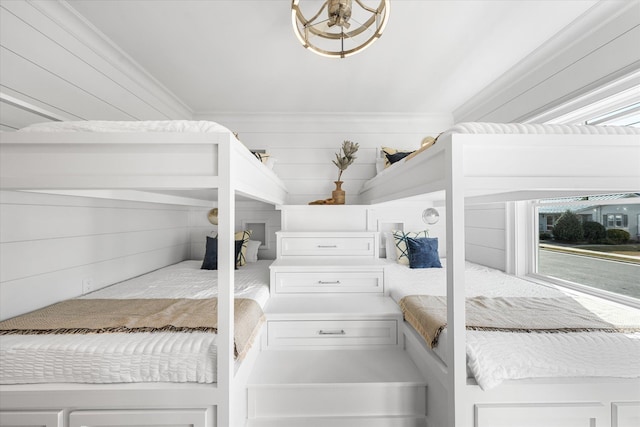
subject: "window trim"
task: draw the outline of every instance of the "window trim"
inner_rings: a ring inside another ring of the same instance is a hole
[[[528,216],[530,219],[529,224],[531,224],[527,246],[527,269],[525,277],[532,281],[549,286],[557,286],[614,302],[640,309],[640,299],[596,288],[588,285],[582,284],[559,278],[538,273],[539,261],[538,257],[539,247],[539,216],[538,207],[553,204],[552,202],[543,202],[537,200],[531,202],[528,206],[530,211]],[[628,199],[606,200],[606,205],[625,204],[640,204],[640,201],[632,202]],[[557,202],[565,206],[578,206],[593,205],[593,200],[589,201]]]

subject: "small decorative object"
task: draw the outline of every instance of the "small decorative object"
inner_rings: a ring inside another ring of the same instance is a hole
[[[341,187],[343,183],[341,180],[342,173],[353,163],[356,158],[355,154],[359,148],[359,144],[348,140],[345,140],[339,152],[335,153],[336,159],[332,161],[338,168],[339,172],[337,181],[334,181],[336,187],[334,191],[332,191],[332,198],[318,200],[308,203],[311,205],[326,205],[345,204],[345,192]]]
[[[210,223],[214,225],[218,225],[218,208],[212,208],[208,213],[208,219]]]
[[[344,171],[354,162],[356,158],[355,154],[359,148],[359,144],[348,140],[345,140],[339,152],[335,154],[336,158],[333,162],[339,170],[338,179],[334,183],[336,184],[336,188],[332,193],[332,197],[334,201],[334,204],[345,204],[345,193],[341,186],[342,184],[341,177]]]
[[[430,225],[436,224],[439,220],[439,213],[437,209],[433,208],[428,208],[423,211],[422,216],[423,222]]]

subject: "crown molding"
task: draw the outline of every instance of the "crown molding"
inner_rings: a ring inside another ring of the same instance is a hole
[[[509,103],[522,94],[566,67],[566,59],[572,51],[585,51],[589,54],[603,45],[593,46],[594,41],[609,36],[605,43],[639,25],[638,9],[640,8],[640,0],[623,1],[613,0],[601,0],[548,41],[462,105],[455,109],[453,113],[456,122],[471,121],[484,121],[486,116]],[[541,114],[540,110],[552,108],[568,101],[568,99],[582,95],[600,86],[620,78],[632,70],[624,69],[604,77],[600,80],[560,98],[553,105],[533,106],[531,113]],[[501,121],[521,121],[527,117],[510,117]]]
[[[139,94],[141,99],[153,98],[154,107],[170,118],[177,119],[187,119],[193,117],[193,111],[171,91],[156,79],[131,57],[79,13],[65,0],[54,1],[46,0],[28,0],[28,3],[92,51],[116,70],[129,79],[139,88],[146,93],[146,97]]]

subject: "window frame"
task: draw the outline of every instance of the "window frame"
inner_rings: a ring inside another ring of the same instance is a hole
[[[640,299],[600,289],[584,284],[574,282],[564,279],[546,275],[538,272],[539,262],[538,254],[540,241],[539,239],[540,229],[538,208],[541,206],[549,206],[553,202],[543,202],[541,198],[540,200],[535,200],[528,204],[529,213],[528,211],[529,225],[525,228],[529,230],[526,246],[527,250],[526,256],[527,262],[526,277],[535,282],[548,285],[554,285],[574,291],[594,296],[640,309]],[[607,205],[624,204],[640,204],[640,199],[619,199],[617,200],[608,200],[603,203]],[[588,201],[556,202],[564,206],[577,206],[594,205],[594,200]]]

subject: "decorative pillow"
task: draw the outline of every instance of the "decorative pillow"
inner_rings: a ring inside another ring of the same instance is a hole
[[[424,151],[431,147],[435,143],[435,139],[432,137],[428,137],[424,138],[419,149],[413,152],[405,158],[405,161],[407,161]]]
[[[438,238],[407,238],[406,240],[409,254],[409,264],[410,268],[442,268],[439,258],[438,249]]]
[[[247,245],[247,249],[246,262],[253,263],[257,262],[258,260],[258,250],[261,244],[261,242],[259,241],[249,240]]]
[[[264,164],[266,164],[269,159],[270,155],[266,153],[254,151],[252,151],[252,154],[254,154],[254,156]]]
[[[390,154],[386,154],[386,158],[390,164],[393,164],[409,156],[415,152],[396,152],[398,153]]]
[[[234,236],[235,240],[242,240],[242,248],[238,259],[237,266],[242,266],[246,264],[246,260],[247,246],[253,230],[243,230],[245,231],[236,232]]]
[[[428,230],[426,230],[415,232],[404,232],[400,230],[393,230],[393,233],[396,249],[397,262],[405,265],[409,265],[408,250],[406,242],[406,238],[414,238],[429,237]]]
[[[206,250],[201,269],[212,270],[218,270],[218,244],[217,237],[213,237],[207,236],[206,241]],[[235,268],[238,269],[238,261],[242,246],[243,242],[242,240],[235,240],[235,254],[236,264]]]
[[[399,151],[398,149],[387,147],[382,147],[382,156],[384,159],[384,167],[386,168],[390,166],[394,163],[390,161],[389,156],[391,156],[395,155],[399,153],[406,153],[405,155],[400,158],[395,158],[396,162],[402,158],[410,154],[412,152],[410,151]]]

